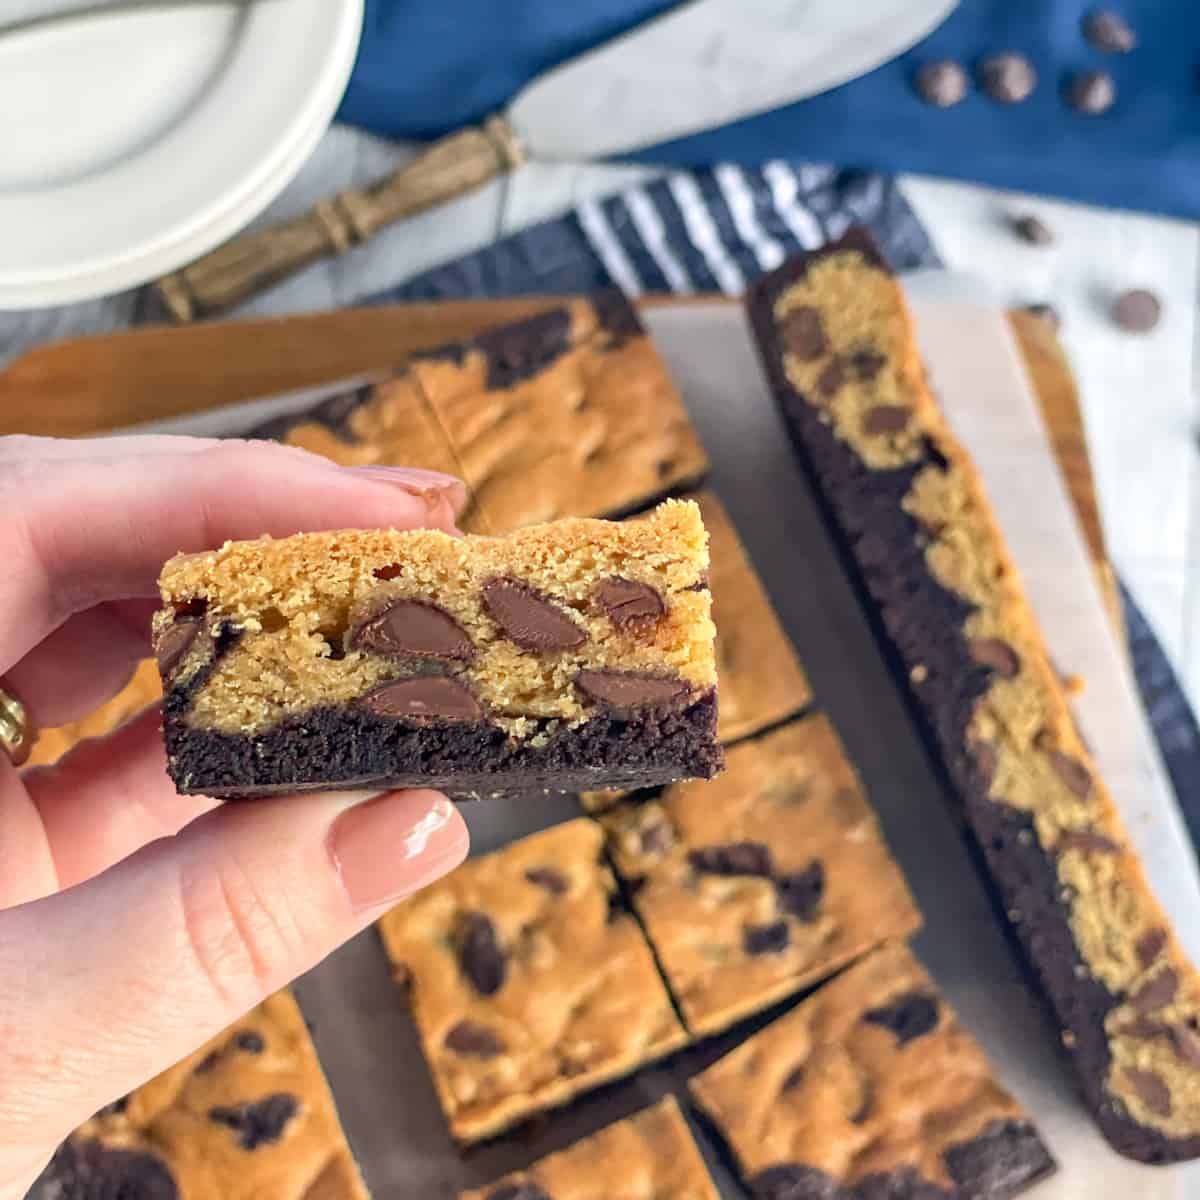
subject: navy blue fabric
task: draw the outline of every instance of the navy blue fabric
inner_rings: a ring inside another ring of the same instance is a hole
[[[891,171],[918,171],[1111,205],[1200,218],[1200,6],[1193,0],[1116,0],[1140,37],[1139,49],[1128,55],[1103,55],[1086,45],[1079,21],[1096,0],[963,0],[954,14],[924,42],[892,63],[837,89],[758,117],[639,153],[641,160],[693,167],[725,160],[753,165],[774,157],[829,161]],[[535,74],[672,6],[669,0],[505,0],[369,0],[363,48],[341,111],[342,119],[393,136],[433,137],[494,111]],[[973,65],[985,53],[1016,49],[1036,63],[1041,81],[1032,98],[1018,106],[998,106],[976,91],[954,109],[935,110],[916,99],[910,82],[918,66],[931,58],[952,57]],[[1115,76],[1119,97],[1115,108],[1099,118],[1077,114],[1064,105],[1060,93],[1067,72],[1102,67]]]

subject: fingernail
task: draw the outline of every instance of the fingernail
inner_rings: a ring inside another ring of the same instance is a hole
[[[465,490],[463,482],[454,476],[440,472],[411,467],[371,464],[346,467],[342,469],[381,482],[385,482],[416,495]]]
[[[347,809],[338,816],[329,833],[329,852],[351,904],[357,911],[396,902],[445,874],[465,858],[468,843],[465,826],[454,805],[442,794],[425,790],[390,792]]]

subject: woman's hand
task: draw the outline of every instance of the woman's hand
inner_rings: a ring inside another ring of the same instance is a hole
[[[391,904],[459,864],[467,851],[466,827],[446,798],[432,791],[310,794],[225,805],[177,794],[166,775],[157,711],[149,711],[105,739],[83,743],[56,765],[19,772],[0,749],[0,1199],[21,1198],[64,1136],[91,1114],[175,1062],[363,928]],[[46,727],[77,719],[119,690],[149,648],[149,625],[159,568],[173,553],[217,547],[226,540],[342,527],[453,527],[465,493],[459,481],[430,472],[382,468],[344,469],[298,450],[267,443],[130,436],[96,441],[0,438],[0,686],[22,700],[32,721]]]

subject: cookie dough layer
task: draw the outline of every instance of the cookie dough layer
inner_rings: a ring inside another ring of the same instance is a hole
[[[707,538],[696,504],[668,500],[643,521],[625,524],[572,518],[499,537],[452,537],[437,531],[344,531],[228,544],[218,551],[172,559],[159,579],[164,607],[155,617],[156,649],[166,684],[165,727],[171,772],[180,790],[220,795],[384,781],[490,793],[518,787],[578,787],[657,782],[716,773],[721,761],[714,734],[716,677],[707,572]]]
[[[525,838],[496,853],[474,859],[400,905],[378,922],[383,942],[401,980],[408,984],[413,1014],[450,1131],[461,1142],[476,1141],[655,1060],[687,1041],[635,919],[620,908],[614,882],[603,860],[603,832],[589,819],[579,819]]]
[[[30,1193],[28,1200],[264,1200],[368,1200],[302,1016],[290,994],[281,991],[188,1058],[102,1112],[75,1132],[57,1153]]]
[[[393,464],[422,467],[460,475],[472,496],[459,524],[468,531],[496,533],[565,516],[606,516],[634,510],[673,490],[697,481],[707,468],[707,459],[665,368],[631,306],[616,292],[606,292],[482,334],[472,341],[416,355],[396,378],[333,398],[309,412],[263,425],[256,433],[306,448],[344,464]]]
[[[752,1194],[759,1200],[790,1200],[794,1197],[851,1200],[861,1197],[943,1197],[947,1200],[1006,1200],[1051,1172],[1055,1164],[1023,1110],[997,1082],[984,1055],[907,949],[895,944],[876,951],[690,1081],[691,1093],[726,1141]]]
[[[485,1188],[463,1192],[459,1200],[610,1200],[614,1197],[643,1197],[647,1200],[719,1200],[719,1196],[675,1098],[668,1097],[653,1106],[615,1124]]]
[[[709,1035],[793,992],[822,979],[886,940],[908,937],[920,926],[920,915],[828,719],[815,716],[729,750],[726,771],[717,781],[669,786],[659,798],[625,804],[599,818],[608,832],[610,851],[691,1033]]]
[[[762,356],[792,434],[876,606],[881,625],[906,670],[916,705],[955,787],[1010,921],[1049,996],[1095,1117],[1114,1148],[1140,1161],[1165,1162],[1200,1155],[1200,978],[1173,936],[1072,716],[975,468],[929,393],[902,292],[865,232],[854,231],[841,242],[786,264],[752,288],[749,304]]]

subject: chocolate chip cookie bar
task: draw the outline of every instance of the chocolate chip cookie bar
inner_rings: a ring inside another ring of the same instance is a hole
[[[592,820],[581,818],[535,834],[494,853],[472,860],[400,905],[378,922],[385,948],[409,994],[412,1011],[450,1131],[461,1142],[474,1142],[663,1056],[687,1041],[635,918],[625,910],[603,857],[603,832]]]
[[[755,1200],[841,1200],[934,1197],[950,1200],[1007,1200],[1054,1170],[1054,1162],[1026,1114],[996,1080],[985,1057],[908,950],[897,944],[877,950],[691,1080],[692,1095],[727,1143]]]
[[[1140,1161],[1165,1162],[1200,1155],[1200,977],[1180,949],[1147,883],[1114,805],[1080,736],[976,469],[929,392],[902,291],[865,232],[853,231],[841,242],[789,262],[754,286],[748,301],[764,364],[793,437],[864,585],[983,856],[998,897],[1051,1001],[1090,1107],[1114,1148]]]
[[[277,1200],[367,1200],[367,1193],[343,1133],[302,1016],[290,994],[281,991],[188,1058],[95,1116],[63,1144],[30,1193],[29,1200]]]
[[[601,816],[618,874],[625,882],[690,1032],[709,1035],[801,988],[817,982],[888,939],[908,937],[921,925],[918,911],[832,727],[824,716],[814,716],[730,749],[725,773],[716,781],[669,786],[658,799],[632,800]]]
[[[708,462],[665,367],[628,302],[615,291],[572,301],[533,317],[485,332],[473,340],[415,355],[396,377],[337,396],[314,409],[261,427],[255,435],[274,437],[347,464],[396,464],[423,467],[459,475],[467,483],[471,499],[459,522],[467,531],[496,533],[565,516],[607,516],[632,511],[672,491],[698,481]]]
[[[610,1200],[614,1197],[643,1196],[659,1200],[720,1200],[676,1099],[669,1096],[658,1103],[619,1122],[485,1188],[463,1192],[459,1200]]]
[[[706,535],[696,504],[670,500],[636,524],[574,518],[497,537],[451,537],[439,531],[345,531],[228,544],[216,552],[175,558],[159,579],[164,606],[155,617],[156,648],[165,685],[164,724],[170,772],[179,790],[230,798],[294,789],[418,784],[470,795],[652,783],[715,774],[722,761],[716,738],[716,691]]]

